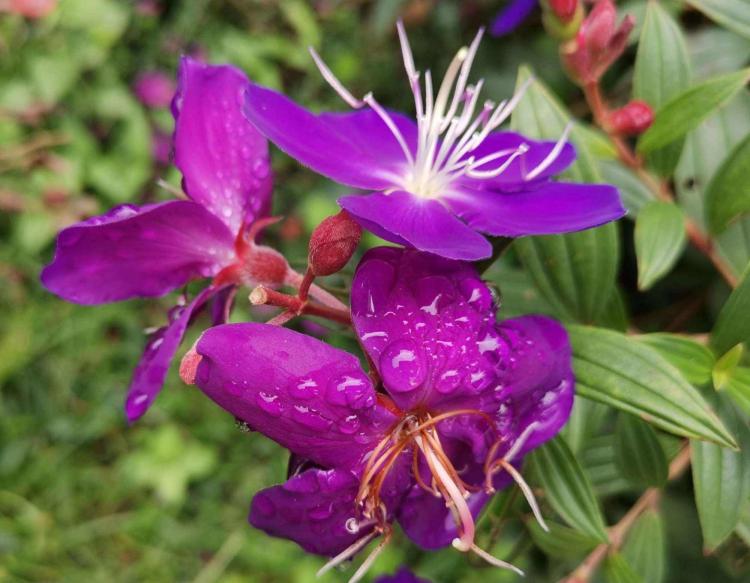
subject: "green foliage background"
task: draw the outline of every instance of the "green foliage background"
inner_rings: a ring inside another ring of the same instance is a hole
[[[37,279],[60,227],[121,202],[145,202],[169,197],[156,179],[179,185],[179,174],[153,161],[152,133],[172,129],[169,112],[143,109],[132,94],[132,79],[145,69],[174,73],[180,53],[198,50],[212,62],[230,62],[244,69],[253,80],[285,91],[312,108],[344,109],[314,69],[306,47],[314,45],[355,95],[373,89],[382,104],[411,110],[392,23],[403,14],[420,67],[442,71],[456,49],[492,18],[501,1],[216,0],[164,1],[155,16],[137,8],[145,3],[110,0],[61,0],[55,13],[37,22],[0,14],[0,518],[0,581],[80,581],[309,582],[322,562],[288,542],[268,538],[245,523],[252,493],[286,478],[286,453],[260,436],[245,433],[195,389],[183,386],[173,370],[158,402],[142,421],[128,428],[122,410],[125,389],[144,344],[144,329],[161,325],[173,298],[91,307],[69,305],[42,290]],[[518,241],[486,275],[502,292],[502,317],[537,311],[554,314],[571,325],[581,394],[565,434],[526,465],[553,525],[553,537],[539,531],[517,493],[501,493],[481,524],[480,544],[501,527],[491,552],[519,563],[532,583],[555,581],[571,571],[648,486],[663,486],[667,463],[681,447],[676,435],[747,444],[750,376],[744,356],[717,359],[747,336],[748,281],[739,287],[708,348],[704,344],[730,291],[702,255],[684,245],[680,216],[685,212],[703,227],[705,195],[736,201],[745,172],[715,173],[750,131],[750,99],[741,82],[728,99],[648,158],[676,189],[680,206],[663,209],[640,179],[614,159],[612,145],[586,122],[587,110],[577,89],[563,77],[555,42],[544,34],[537,15],[514,36],[483,41],[475,73],[486,78],[487,96],[505,98],[531,69],[538,79],[512,121],[527,134],[556,138],[569,115],[582,119],[573,132],[580,154],[575,179],[611,181],[620,186],[631,216],[618,225],[568,237]],[[657,507],[642,515],[620,553],[610,556],[599,578],[604,581],[697,582],[746,581],[750,535],[750,461],[746,453],[694,440],[694,471],[702,476],[697,494],[704,521],[701,530],[690,473],[668,485]],[[627,101],[632,86],[658,108],[699,82],[746,67],[750,53],[750,4],[743,0],[650,3],[639,0],[619,4],[639,19],[630,50],[604,81],[614,100]],[[343,191],[275,152],[276,188],[275,211],[300,223],[302,234],[270,235],[297,267],[304,266],[307,232],[336,209],[335,197]],[[425,555],[399,536],[372,572],[391,571],[406,561],[421,575],[442,583],[516,580],[452,550]],[[715,247],[738,278],[750,260],[749,194],[745,185],[738,209],[713,202],[712,222],[730,214],[731,224],[716,228]],[[653,91],[665,75],[652,67],[657,60],[682,73],[671,96]],[[625,336],[623,331],[700,333],[699,342],[669,335]],[[696,409],[670,410],[687,395],[698,398]],[[673,130],[677,122],[659,109],[656,121]],[[336,331],[330,340],[351,347],[352,339]],[[234,318],[253,317],[242,300]],[[327,580],[346,580],[345,574],[332,573]],[[637,47],[643,21],[648,27]],[[596,361],[606,353],[613,362]]]

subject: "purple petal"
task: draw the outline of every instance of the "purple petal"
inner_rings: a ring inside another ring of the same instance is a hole
[[[374,233],[388,240],[399,243],[404,241],[417,249],[452,259],[475,260],[490,257],[492,250],[490,242],[460,221],[444,206],[436,200],[420,198],[403,191],[397,191],[389,194],[373,193],[365,196],[355,195],[346,196],[339,199],[339,204],[362,222],[364,227],[375,225],[379,227]]]
[[[393,185],[393,175],[402,173],[407,161],[392,134],[374,112],[367,110],[346,114],[325,114],[316,116],[283,95],[257,85],[251,85],[246,98],[245,114],[261,133],[290,156],[319,173],[345,185],[370,190],[386,189]],[[390,114],[414,149],[416,140],[414,123],[403,116],[394,113]]]
[[[353,323],[362,344],[377,367],[386,388],[398,406],[407,411],[422,405],[431,410],[448,410],[462,407],[456,402],[469,399],[470,406],[495,379],[494,306],[489,290],[469,264],[445,259],[413,250],[382,247],[369,251],[358,265],[352,285],[351,300]]]
[[[416,544],[426,550],[436,550],[450,545],[453,539],[459,536],[458,530],[451,512],[442,498],[438,498],[423,489],[418,485],[414,485],[409,493],[402,502],[397,515],[398,521],[407,536]],[[475,520],[491,497],[482,491],[470,495],[467,501],[469,507]]]
[[[527,19],[538,3],[538,0],[510,0],[510,2],[496,17],[492,23],[490,29],[490,33],[494,36],[503,36],[513,31]]]
[[[512,193],[468,190],[450,192],[445,198],[447,204],[472,228],[491,235],[512,237],[564,233],[592,228],[620,218],[626,213],[616,188],[608,185],[549,182],[531,190]]]
[[[263,490],[256,494],[252,501],[249,520],[252,525],[272,536],[285,538],[296,542],[307,552],[328,556],[334,556],[368,533],[372,527],[356,530],[357,514],[355,499],[359,486],[359,479],[352,473],[346,470],[309,469],[289,479],[286,483]]]
[[[180,62],[178,90],[173,103],[173,114],[175,118],[175,164],[183,174],[185,190],[192,199],[202,204],[223,221],[236,234],[243,223],[248,223],[269,211],[272,185],[272,179],[267,142],[243,116],[242,111],[245,91],[249,85],[247,78],[239,69],[229,66],[208,66],[186,56]]]
[[[511,151],[516,149],[522,145],[526,145],[529,149],[523,154],[514,159],[506,169],[497,177],[486,179],[474,179],[463,177],[459,182],[470,188],[481,190],[495,190],[508,191],[527,190],[532,185],[564,172],[575,161],[576,151],[572,144],[566,142],[560,152],[555,156],[554,161],[541,172],[531,181],[527,181],[526,176],[542,163],[553,150],[556,142],[532,140],[514,132],[496,132],[491,134],[475,149],[471,151],[469,155],[477,160],[497,152],[505,150],[509,151],[508,155],[486,163],[476,169],[482,171],[487,171],[501,166],[511,154]]]
[[[125,403],[125,410],[128,421],[132,423],[140,418],[148,409],[154,401],[162,388],[172,359],[184,336],[185,332],[192,317],[211,297],[218,289],[209,287],[205,289],[186,306],[175,307],[170,313],[170,323],[166,326],[161,328],[151,335],[139,363],[134,372]]]
[[[197,369],[196,384],[213,400],[236,417],[246,421],[251,427],[299,455],[326,467],[352,469],[380,438],[392,419],[392,415],[376,404],[376,395],[369,378],[362,370],[357,358],[311,337],[286,329],[264,324],[247,323],[223,325],[207,330],[195,346],[202,359]]]
[[[172,201],[140,207],[121,205],[100,216],[94,217],[65,229],[59,233],[54,260],[41,272],[42,283],[51,291],[66,300],[82,304],[97,304],[118,301],[134,297],[150,297],[161,296],[193,279],[213,276],[234,258],[233,236],[222,222],[200,205],[189,201]]]
[[[517,439],[526,432],[524,444],[518,451],[516,459],[555,436],[568,420],[573,402],[575,381],[572,369],[571,349],[566,330],[557,322],[544,316],[525,316],[507,320],[497,326],[498,353],[503,359],[498,362],[499,382],[495,390],[485,392],[481,408],[496,418],[502,434]]]

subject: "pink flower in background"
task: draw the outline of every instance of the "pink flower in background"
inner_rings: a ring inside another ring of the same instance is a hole
[[[156,71],[142,72],[136,79],[133,89],[138,100],[147,107],[152,108],[165,108],[169,106],[175,93],[175,84],[171,77],[162,72]]]

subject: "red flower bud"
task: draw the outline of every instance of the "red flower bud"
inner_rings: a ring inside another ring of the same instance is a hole
[[[628,14],[616,28],[617,12],[612,0],[599,0],[583,22],[576,38],[563,46],[561,52],[562,59],[567,71],[573,80],[582,85],[597,82],[613,63],[625,50],[630,32],[634,26],[634,19]]]
[[[16,13],[31,19],[38,19],[46,16],[52,12],[57,7],[57,0],[10,0],[9,11]]]
[[[359,242],[362,230],[360,226],[347,211],[343,210],[336,215],[327,218],[315,228],[310,239],[308,261],[309,267],[314,276],[326,276],[337,272],[343,268],[352,256]]]
[[[566,23],[570,22],[575,15],[579,5],[579,0],[548,0],[548,3],[551,10],[558,18],[561,22]]]
[[[652,109],[646,102],[638,100],[634,100],[623,107],[610,113],[609,124],[613,131],[622,135],[639,135],[648,129],[653,122],[654,117],[654,113]]]

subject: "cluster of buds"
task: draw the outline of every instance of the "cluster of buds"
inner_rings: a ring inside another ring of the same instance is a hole
[[[628,14],[617,26],[617,12],[613,0],[599,0],[583,22],[576,36],[561,47],[561,54],[563,63],[572,79],[581,85],[596,83],[626,48],[629,35],[634,26],[634,18]]]

